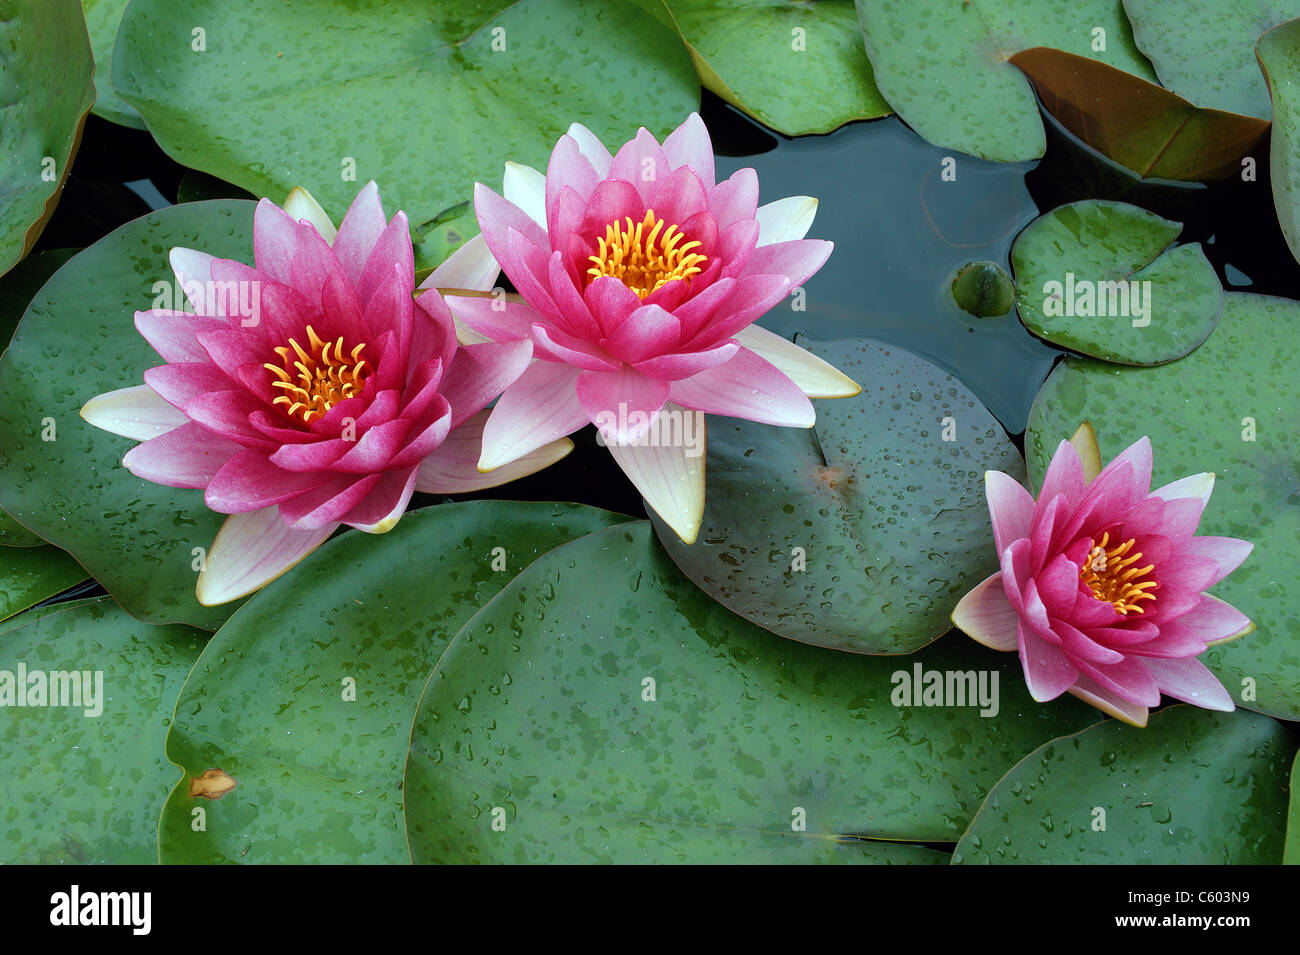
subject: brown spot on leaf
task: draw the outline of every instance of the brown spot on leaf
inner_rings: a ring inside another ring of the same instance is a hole
[[[236,787],[237,783],[235,779],[217,767],[206,771],[196,777],[191,777],[189,792],[191,798],[203,798],[214,800],[221,798]]]

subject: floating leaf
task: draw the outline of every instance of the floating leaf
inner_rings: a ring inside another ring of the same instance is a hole
[[[1032,410],[1025,445],[1030,473],[1038,487],[1052,453],[1086,419],[1094,426],[1104,461],[1109,461],[1140,436],[1149,434],[1154,448],[1154,487],[1200,472],[1214,472],[1217,480],[1198,532],[1253,541],[1253,553],[1213,591],[1252,619],[1257,629],[1241,639],[1211,649],[1203,658],[1240,705],[1286,719],[1300,719],[1300,564],[1295,559],[1296,540],[1300,540],[1300,440],[1295,427],[1295,410],[1300,404],[1295,368],[1300,362],[1300,302],[1258,295],[1228,292],[1218,329],[1200,347],[1179,361],[1151,368],[1124,367],[1087,359],[1069,358],[1051,374]]]
[[[129,0],[81,0],[94,58],[96,99],[92,112],[115,123],[137,129],[145,129],[145,125],[137,110],[118,95],[112,84],[112,57],[117,31]]]
[[[415,862],[724,862],[910,861],[916,850],[846,841],[848,836],[907,841],[952,841],[985,792],[1024,752],[1060,732],[1073,732],[1095,718],[1082,704],[1039,706],[1029,698],[1015,657],[985,652],[966,640],[945,641],[905,661],[835,653],[782,641],[729,613],[688,582],[657,547],[648,524],[641,521],[603,530],[549,552],[525,570],[455,636],[430,679],[413,726],[404,787],[408,837]],[[998,682],[998,714],[981,717],[979,705],[915,706],[893,704],[917,666]]]
[[[998,568],[981,478],[988,468],[1023,474],[1020,456],[997,421],[957,379],[903,349],[863,339],[833,341],[800,343],[864,386],[859,397],[816,402],[817,422],[813,430],[781,428],[714,416],[708,418],[706,510],[696,544],[686,545],[654,516],[655,525],[670,556],[695,583],[729,609],[782,636],[812,644],[861,653],[908,654],[949,630],[951,610],[962,595]]]
[[[1249,712],[1217,713],[1177,704],[1152,714],[1148,727],[1140,729],[1107,719],[1069,737],[1051,741],[1028,755],[998,782],[955,849],[953,863],[1255,865],[1281,862],[1286,806],[1286,773],[1296,746],[1276,720]]]
[[[401,826],[401,769],[413,713],[428,675],[454,633],[517,572],[544,552],[572,538],[626,519],[622,516],[574,504],[481,501],[429,507],[406,515],[393,531],[380,536],[348,531],[309,556],[302,564],[261,591],[215,635],[180,695],[166,755],[187,773],[172,791],[161,821],[160,856],[165,863],[396,863],[410,861]],[[220,804],[206,804],[207,831],[192,831],[193,782],[215,766],[238,786],[222,785]]]
[[[1176,4],[1154,0],[1124,0],[1124,9],[1131,24],[1136,45],[1148,57],[1163,86],[1201,106],[1267,119],[1270,115],[1269,96],[1251,51],[1259,38],[1270,29],[1294,17],[1298,11],[1294,0],[1181,0]]]
[[[997,317],[1006,314],[1015,303],[1015,287],[1009,275],[997,263],[982,261],[970,263],[960,269],[953,280],[951,288],[954,299],[966,312],[981,318]]]
[[[1027,227],[1012,247],[1019,317],[1032,332],[1061,347],[1112,362],[1139,365],[1163,364],[1187,354],[1209,336],[1218,321],[1224,295],[1220,282],[1198,243],[1166,251],[1183,227],[1131,204],[1087,199],[1054,209]]]
[[[1242,173],[1242,158],[1263,147],[1270,126],[1266,120],[1213,109],[1203,109],[1147,80],[1093,59],[1046,48],[1035,48],[1019,52],[1010,59],[1033,83],[1043,107],[1073,135],[1141,177],[1185,181],[1215,181]]]
[[[143,864],[157,862],[157,818],[177,770],[163,758],[163,739],[177,693],[207,635],[183,626],[154,627],[138,622],[107,598],[54,605],[29,612],[0,627],[0,700],[6,699],[6,671],[16,681],[20,665],[26,672],[29,694],[37,684],[57,685],[59,694],[91,690],[93,698],[66,696],[80,706],[17,706],[18,685],[8,686],[16,696],[0,710],[0,806],[0,862],[8,864]]]
[[[817,3],[793,3],[783,0],[738,3],[733,0],[652,0],[671,12],[668,21],[675,27],[691,55],[703,86],[772,129],[790,136],[829,132],[848,122],[888,115],[892,110],[875,85],[865,52],[852,0],[823,0]]]
[[[226,0],[133,0],[124,17],[114,58],[114,86],[141,112],[161,146],[176,160],[278,201],[295,185],[307,186],[337,222],[364,181],[377,179],[390,209],[405,209],[412,223],[421,223],[471,194],[475,179],[499,188],[505,159],[544,167],[551,148],[572,121],[582,122],[611,144],[630,138],[641,125],[665,134],[698,105],[698,83],[678,37],[648,14],[620,0],[523,1],[390,0],[379,17],[369,5],[341,5],[333,0]]]
[[[62,249],[33,254],[25,259],[0,279],[0,355],[8,345],[23,313],[34,296],[56,270],[75,253],[75,249]],[[0,509],[0,545],[15,547],[32,547],[45,543],[42,539],[20,524],[7,513]]]
[[[1130,28],[1119,4],[1111,0],[857,0],[857,10],[877,84],[884,97],[911,127],[931,143],[993,160],[1020,161],[1041,157],[1046,147],[1044,130],[1030,84],[1010,60],[1016,52],[1044,45],[1099,60],[1152,81],[1155,73],[1133,44]]]
[[[94,101],[93,64],[85,26],[78,0],[0,0],[0,76],[4,76],[5,111],[0,133],[0,194],[5,197],[0,209],[0,275],[9,270],[32,248],[54,209],[74,155],[86,114]]]
[[[1300,865],[1300,755],[1298,755],[1292,767],[1290,779],[1290,806],[1286,831],[1286,839],[1283,858],[1283,863],[1290,865]]]
[[[1300,261],[1300,18],[1274,28],[1261,37],[1256,47],[1256,54],[1269,88],[1273,106],[1273,129],[1270,146],[1270,172],[1275,206],[1280,224],[1293,255]]]
[[[176,306],[184,300],[168,264],[168,249],[177,246],[200,249],[222,257],[251,261],[253,204],[245,201],[219,201],[170,207],[128,223],[75,256],[36,294],[0,366],[0,505],[42,537],[70,552],[131,614],[153,623],[180,622],[214,629],[236,606],[202,607],[195,598],[197,548],[209,548],[224,517],[205,508],[202,491],[168,488],[139,479],[121,466],[122,457],[136,442],[94,428],[79,417],[80,409],[92,396],[141,383],[143,370],[162,361],[134,327],[133,311]]]
[[[10,617],[87,579],[87,575],[83,568],[64,552],[53,546],[36,546],[11,549],[0,553],[0,620]]]

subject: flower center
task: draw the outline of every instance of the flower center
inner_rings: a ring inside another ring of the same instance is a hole
[[[1135,544],[1134,538],[1108,549],[1109,532],[1103,532],[1101,540],[1092,547],[1080,570],[1080,579],[1090,588],[1097,599],[1111,603],[1119,613],[1126,615],[1131,612],[1142,613],[1144,608],[1137,605],[1140,600],[1155,600],[1155,595],[1146,591],[1159,587],[1156,580],[1141,580],[1154,569],[1154,563],[1140,567],[1134,566],[1142,557],[1141,552],[1131,552]]]
[[[366,345],[358,344],[346,355],[342,336],[333,342],[321,340],[312,327],[307,325],[308,345],[306,350],[292,337],[288,344],[274,349],[281,360],[279,365],[268,363],[264,365],[276,378],[270,385],[284,392],[273,399],[273,404],[287,406],[287,413],[309,423],[313,417],[324,416],[337,402],[359,395],[369,372],[366,361],[359,356]]]
[[[698,241],[682,242],[684,236],[676,225],[669,225],[665,231],[663,221],[657,218],[652,210],[648,210],[642,222],[634,225],[630,217],[608,224],[604,238],[598,238],[600,253],[589,257],[594,266],[586,271],[592,280],[607,276],[617,278],[643,299],[671,280],[687,280],[700,273],[708,257],[692,250],[700,246]]]

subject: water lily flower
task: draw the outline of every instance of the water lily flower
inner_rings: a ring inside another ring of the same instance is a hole
[[[778,426],[811,427],[816,417],[809,397],[846,397],[859,393],[859,386],[825,362],[753,322],[815,273],[831,254],[832,242],[804,239],[816,213],[816,199],[794,196],[758,207],[758,175],[748,167],[718,184],[709,134],[695,113],[660,144],[644,127],[614,155],[584,126],[574,123],[553,149],[546,174],[508,162],[501,195],[478,183],[474,205],[484,240],[523,299],[448,295],[457,320],[485,339],[501,342],[531,341],[535,362],[501,395],[484,430],[480,469],[488,472],[590,423],[649,504],[687,543],[694,542],[703,514],[704,471],[699,442],[661,439],[656,425],[684,411],[745,418]]]
[[[1245,559],[1253,545],[1233,538],[1194,535],[1214,484],[1213,473],[1195,474],[1151,491],[1152,451],[1149,439],[1142,437],[1102,469],[1094,434],[1086,423],[1071,441],[1061,441],[1048,467],[1037,500],[1012,477],[997,471],[986,472],[986,492],[1001,569],[973,589],[955,607],[952,622],[976,640],[996,650],[1018,650],[1030,694],[1041,703],[1067,691],[1123,721],[1145,727],[1149,710],[1165,695],[1209,709],[1233,711],[1233,699],[1197,656],[1211,646],[1243,636],[1255,628],[1246,615],[1204,591],[1221,580]]]
[[[386,218],[374,182],[361,189],[338,230],[310,194],[296,188],[282,209],[264,198],[255,209],[253,266],[178,247],[169,260],[195,312],[156,310],[135,313],[135,325],[166,363],[144,371],[145,384],[97,396],[82,409],[83,418],[97,427],[141,441],[122,461],[134,475],[170,487],[203,489],[207,507],[229,515],[208,552],[196,586],[200,603],[221,604],[254,591],[299,562],[342,525],[380,534],[396,525],[415,490],[454,493],[494,486],[541,468],[569,452],[571,442],[550,442],[498,474],[483,475],[477,466],[487,405],[528,366],[532,350],[526,342],[458,345],[452,316],[436,290],[413,299],[414,261],[406,214]],[[434,272],[433,283],[465,288],[483,284],[483,267],[470,250]]]

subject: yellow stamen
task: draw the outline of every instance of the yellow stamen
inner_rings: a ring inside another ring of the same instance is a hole
[[[643,299],[670,281],[687,280],[701,272],[708,258],[704,254],[692,251],[702,244],[697,241],[681,242],[685,238],[676,225],[670,225],[664,231],[664,222],[656,217],[653,210],[648,210],[642,222],[634,225],[630,217],[608,224],[604,238],[598,238],[599,254],[588,257],[594,266],[586,271],[592,280],[606,276],[617,278]]]
[[[1080,570],[1080,579],[1090,588],[1097,599],[1112,603],[1118,612],[1125,615],[1131,612],[1142,613],[1144,609],[1138,605],[1138,601],[1155,599],[1155,595],[1147,592],[1160,586],[1156,580],[1139,580],[1153,570],[1154,564],[1139,567],[1133,566],[1143,557],[1140,552],[1131,552],[1136,540],[1131,539],[1108,549],[1109,532],[1103,532],[1102,538],[1090,550]]]
[[[359,394],[369,373],[366,361],[360,357],[365,345],[358,344],[346,359],[341,335],[335,342],[323,341],[309,324],[306,329],[308,338],[307,350],[291,337],[288,345],[274,348],[281,364],[266,363],[264,367],[277,377],[271,383],[272,388],[281,389],[283,393],[274,398],[273,404],[286,406],[287,414],[308,423],[315,417],[324,416],[336,403]]]

